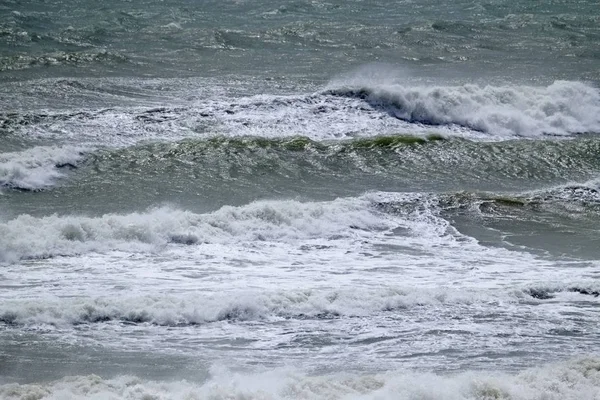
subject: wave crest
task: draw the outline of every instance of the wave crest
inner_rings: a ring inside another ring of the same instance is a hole
[[[164,207],[145,213],[134,213],[126,215],[109,214],[99,217],[66,216],[62,217],[57,215],[40,218],[23,215],[0,225],[0,261],[7,261],[32,258],[45,258],[60,255],[71,255],[95,251],[123,250],[128,251],[152,251],[170,243],[183,244],[260,242],[270,241],[285,242],[318,238],[323,240],[358,237],[369,232],[390,228],[390,222],[375,213],[369,207],[371,203],[367,198],[347,198],[325,203],[303,203],[296,201],[261,201],[238,207],[227,206],[208,214],[200,214]]]
[[[543,135],[566,135],[575,133],[600,132],[600,91],[596,88],[580,82],[558,81],[546,87],[511,87],[480,86],[471,84],[460,86],[411,87],[399,85],[366,85],[356,84],[333,86],[324,93],[336,96],[364,99],[371,106],[382,110],[394,117],[412,123],[419,123],[429,125],[456,125],[498,136],[520,136],[533,137]]]

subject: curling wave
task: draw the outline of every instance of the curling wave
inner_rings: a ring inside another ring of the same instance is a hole
[[[581,82],[558,81],[546,87],[525,87],[509,86],[505,87],[466,85],[460,86],[416,87],[393,85],[334,84],[324,93],[336,96],[361,99],[373,107],[381,110],[396,118],[412,123],[420,123],[428,125],[456,125],[483,132],[493,136],[513,136],[536,137],[544,135],[567,135],[575,133],[600,132],[600,91],[596,88]]]

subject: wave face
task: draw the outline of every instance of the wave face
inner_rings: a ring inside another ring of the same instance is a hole
[[[338,96],[360,98],[373,107],[380,108],[394,117],[413,123],[421,123],[429,125],[456,125],[498,136],[517,136],[534,137],[542,135],[568,135],[573,133],[600,132],[600,90],[580,82],[556,82],[548,87],[502,87],[467,85],[452,87],[367,86],[357,85],[335,87],[326,92]]]
[[[303,136],[284,138],[243,137],[216,137],[208,139],[190,139],[169,143],[135,146],[124,150],[97,152],[89,157],[85,166],[100,173],[123,176],[122,181],[129,182],[127,166],[136,166],[136,179],[166,179],[162,171],[168,171],[172,183],[177,182],[179,177],[188,184],[184,176],[191,173],[201,178],[202,184],[218,192],[223,183],[233,186],[242,181],[251,185],[258,180],[291,180],[303,182],[307,190],[311,183],[326,179],[348,181],[347,187],[358,187],[357,192],[397,187],[406,190],[417,188],[429,188],[452,190],[454,183],[445,188],[440,182],[454,180],[480,186],[515,188],[517,182],[525,182],[524,189],[533,181],[548,185],[559,179],[578,179],[582,176],[593,177],[600,164],[595,154],[600,150],[600,142],[595,138],[580,138],[569,141],[507,141],[491,143],[447,139],[437,135],[419,136],[390,135],[340,140],[317,141]],[[385,181],[386,186],[376,187],[376,181]],[[424,175],[435,179],[423,180]]]

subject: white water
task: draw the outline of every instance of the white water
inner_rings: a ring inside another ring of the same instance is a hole
[[[443,240],[438,235],[444,236],[447,223],[430,214],[430,210],[416,211],[406,220],[401,216],[395,218],[373,209],[375,201],[411,201],[415,195],[374,194],[355,199],[341,199],[327,203],[303,203],[296,201],[262,201],[239,207],[226,206],[210,214],[201,215],[169,208],[160,208],[144,213],[135,213],[127,215],[107,215],[95,218],[71,216],[51,216],[39,218],[23,215],[0,225],[0,259],[7,261],[29,258],[42,258],[60,255],[71,255],[94,251],[120,250],[131,251],[141,250],[146,251],[158,250],[170,243],[198,245],[209,244],[237,244],[244,243],[250,246],[259,246],[263,243],[276,242],[295,243],[314,240],[323,244],[345,240],[356,241],[380,236],[380,232],[400,225],[430,239]]]
[[[311,94],[287,95],[263,95],[230,97],[224,90],[208,92],[201,87],[202,82],[189,81],[189,88],[177,86],[169,96],[160,101],[144,92],[135,93],[137,86],[160,86],[160,81],[140,82],[122,81],[123,88],[103,87],[103,80],[86,80],[84,94],[78,86],[59,87],[75,96],[85,96],[85,102],[93,94],[103,100],[94,99],[99,105],[124,100],[112,93],[131,92],[139,97],[129,107],[85,109],[67,112],[45,111],[45,116],[34,123],[10,125],[16,134],[31,139],[55,140],[73,145],[95,145],[126,146],[149,140],[179,140],[186,137],[235,136],[256,136],[273,138],[303,136],[316,140],[332,140],[352,137],[400,134],[411,135],[439,134],[450,137],[462,137],[478,140],[504,140],[516,137],[538,138],[547,135],[567,136],[581,132],[600,132],[600,91],[591,85],[580,82],[558,81],[548,86],[423,86],[400,83],[380,77],[374,78],[365,72],[349,77],[341,77],[332,81],[322,91]],[[28,113],[17,114],[10,119],[29,118]]]
[[[195,360],[218,360],[226,365],[246,370],[266,360],[272,366],[294,365],[304,371],[337,370],[341,364],[353,370],[377,370],[384,363],[390,368],[421,368],[419,354],[428,354],[429,367],[470,369],[472,365],[485,365],[490,353],[504,369],[540,360],[571,355],[572,337],[578,337],[578,349],[593,349],[594,333],[583,339],[580,334],[598,319],[597,263],[544,259],[525,252],[482,246],[474,239],[459,233],[437,213],[435,197],[411,194],[373,193],[357,198],[344,198],[329,202],[265,201],[238,207],[224,207],[212,213],[199,214],[168,208],[126,215],[106,215],[98,218],[67,216],[35,218],[24,215],[0,225],[3,257],[0,320],[7,335],[14,331],[30,332],[43,346],[80,346],[102,352],[149,352],[165,359],[181,353]],[[459,351],[459,359],[445,356]],[[236,349],[232,360],[227,349]]]
[[[355,77],[348,82],[336,81],[330,83],[329,92],[343,96],[361,96],[368,104],[404,121],[436,125],[455,125],[483,132],[494,138],[522,136],[529,137],[539,137],[545,135],[569,135],[575,133],[600,132],[600,91],[595,87],[579,82],[558,81],[546,87],[510,86],[501,87],[472,85],[416,87],[391,83],[373,82],[362,83],[360,78]]]
[[[293,369],[281,369],[249,375],[234,373],[224,368],[213,367],[208,380],[201,384],[182,381],[158,382],[127,376],[106,380],[94,375],[71,377],[44,384],[26,385],[9,384],[0,386],[0,397],[7,399],[111,399],[115,398],[132,399],[272,399],[377,399],[430,400],[435,399],[458,400],[481,400],[500,399],[523,400],[596,400],[600,398],[600,360],[591,357],[558,364],[552,364],[529,369],[517,374],[504,374],[484,371],[445,376],[404,371],[396,371],[379,374],[365,375],[343,373],[320,376],[312,376]]]
[[[53,185],[56,181],[65,176],[61,169],[66,166],[75,167],[82,160],[86,150],[80,147],[69,146],[57,147],[45,147],[39,146],[30,148],[20,152],[0,153],[0,187],[14,188],[28,190],[38,190],[45,189]]]
[[[545,400],[598,398],[598,360],[547,363],[595,353],[600,339],[596,328],[599,316],[598,260],[578,260],[576,250],[554,257],[502,240],[481,242],[454,227],[462,212],[469,212],[459,200],[450,216],[442,212],[443,194],[377,193],[325,202],[290,200],[261,201],[200,214],[168,206],[128,213],[116,212],[94,217],[75,214],[19,217],[0,220],[0,381],[11,382],[0,386],[0,398],[264,398],[303,398],[508,399]],[[410,88],[401,93],[387,87],[380,89],[383,97],[373,100],[322,93],[307,95],[263,95],[231,98],[223,92],[207,100],[197,97],[153,111],[145,105],[51,115],[9,125],[12,134],[32,140],[57,140],[58,145],[4,154],[5,186],[49,190],[41,195],[67,195],[50,189],[66,174],[57,164],[82,165],[86,146],[126,146],[148,140],[176,140],[187,137],[254,135],[277,137],[301,135],[320,140],[399,133],[455,135],[472,139],[503,140],[526,134],[539,139],[545,134],[567,135],[595,127],[595,89],[581,83],[563,82],[545,88],[465,87]],[[595,179],[572,190],[568,184],[517,195],[533,202],[521,209],[533,215],[562,201],[597,202]],[[399,120],[398,99],[401,95],[416,99],[410,118],[424,110],[445,125],[433,127]],[[489,370],[512,371],[533,367],[521,373],[483,372]],[[209,379],[180,379],[201,375],[205,369]],[[517,213],[498,215],[509,223]],[[20,193],[10,198],[26,199],[32,193]],[[479,216],[489,219],[494,207]],[[548,113],[536,107],[545,101]],[[566,209],[577,217],[577,207]],[[541,228],[531,224],[533,235]]]

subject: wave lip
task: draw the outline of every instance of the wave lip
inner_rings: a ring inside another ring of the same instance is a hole
[[[54,147],[37,146],[20,152],[0,153],[0,187],[20,190],[33,191],[45,189],[51,186],[60,178],[64,175],[61,170],[68,168],[76,168],[82,159],[85,151],[83,148],[69,146],[59,147]]]
[[[359,82],[352,82],[348,84],[332,84],[324,93],[337,96],[362,99],[373,107],[381,110],[396,118],[412,123],[431,125],[455,125],[497,136],[510,136],[537,137],[544,135],[557,135],[562,136],[577,133],[600,132],[600,91],[596,88],[581,82],[557,81],[547,87],[481,86],[471,84],[460,86],[410,87],[401,85],[363,84]]]

